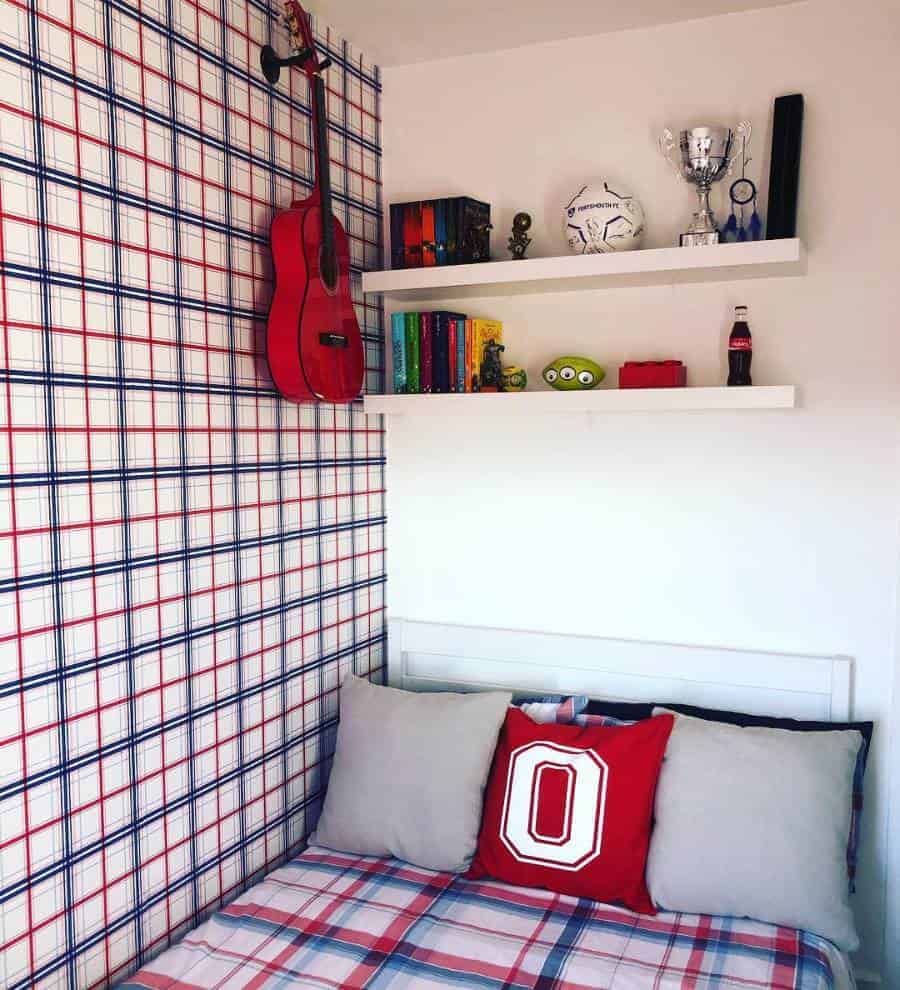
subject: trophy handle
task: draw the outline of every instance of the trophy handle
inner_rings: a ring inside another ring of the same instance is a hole
[[[675,175],[677,179],[682,180],[683,176],[680,160],[680,150],[673,133],[670,129],[665,128],[657,141],[657,146],[660,153]],[[673,154],[673,152],[678,152],[677,159]]]

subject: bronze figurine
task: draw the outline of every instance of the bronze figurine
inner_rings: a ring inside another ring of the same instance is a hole
[[[512,233],[508,240],[508,249],[512,255],[513,260],[524,260],[525,252],[532,240],[527,234],[532,222],[531,216],[527,212],[518,212],[513,218]]]

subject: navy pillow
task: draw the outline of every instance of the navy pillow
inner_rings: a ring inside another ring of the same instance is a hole
[[[831,722],[758,715],[668,702],[638,703],[598,700],[590,699],[585,714],[597,714],[627,720],[650,718],[654,707],[664,707],[689,716],[745,727],[750,726],[785,729],[791,731],[816,731],[859,730],[865,741],[867,750],[870,745],[874,724],[870,721],[848,722]]]

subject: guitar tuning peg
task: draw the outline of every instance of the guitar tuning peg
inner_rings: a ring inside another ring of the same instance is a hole
[[[318,63],[318,67],[319,71],[323,71],[328,68],[333,64],[331,58],[326,58]]]

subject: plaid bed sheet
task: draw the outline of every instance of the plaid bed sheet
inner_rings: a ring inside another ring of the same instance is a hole
[[[396,860],[351,856],[313,847],[240,897],[122,985],[123,990],[322,988],[452,987],[545,990],[647,990],[723,988],[782,990],[837,990],[830,962],[836,951],[827,941],[805,932],[747,921],[694,915],[662,914],[652,918],[591,901],[492,882],[471,882],[454,875],[424,870]]]

